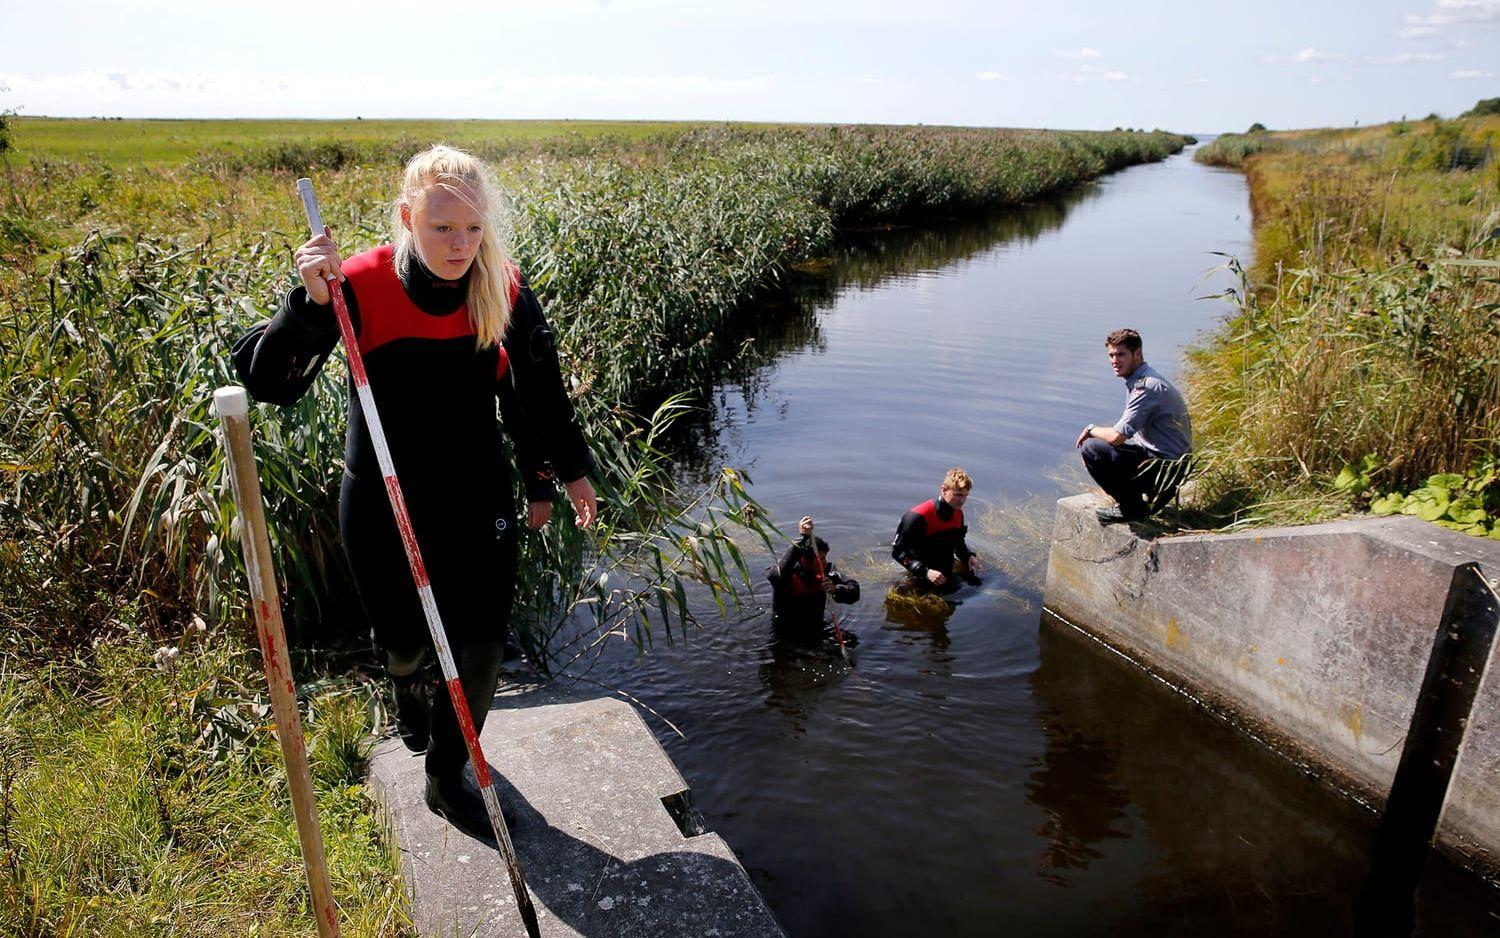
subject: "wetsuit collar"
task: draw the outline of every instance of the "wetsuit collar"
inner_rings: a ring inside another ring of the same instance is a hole
[[[403,269],[398,272],[408,295],[415,305],[424,312],[434,315],[446,315],[455,311],[465,303],[468,293],[467,286],[472,267],[460,279],[448,280],[439,277],[428,269],[413,251]]]
[[[939,518],[946,521],[953,517],[955,509],[940,496],[934,500],[936,512]]]

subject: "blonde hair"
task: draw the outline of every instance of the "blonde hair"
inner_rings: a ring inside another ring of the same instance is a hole
[[[948,470],[942,482],[942,488],[950,488],[957,491],[967,491],[972,488],[973,480],[963,468],[953,467]]]
[[[464,201],[484,218],[482,241],[470,268],[466,302],[469,320],[476,333],[477,347],[500,346],[510,319],[512,294],[519,280],[519,271],[511,260],[507,244],[510,227],[510,216],[487,165],[466,151],[439,143],[417,154],[406,164],[400,193],[391,211],[396,271],[404,271],[417,251],[415,238],[403,220],[402,208],[407,207],[414,215],[429,188],[441,187]]]

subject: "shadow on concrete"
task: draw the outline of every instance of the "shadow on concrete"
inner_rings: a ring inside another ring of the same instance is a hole
[[[497,773],[496,791],[517,813],[512,839],[538,911],[543,935],[574,933],[585,936],[658,935],[747,934],[781,935],[781,931],[765,928],[771,917],[740,918],[734,911],[744,905],[742,891],[754,889],[738,863],[691,850],[663,851],[625,862],[609,851],[610,844],[592,844],[589,832],[578,830],[580,837],[552,824],[507,779]],[[502,922],[479,924],[455,914],[441,934],[457,928],[466,934],[510,934],[503,929],[488,930]],[[470,840],[476,851],[487,851],[497,857],[493,844],[475,840],[454,829],[453,835]],[[497,866],[494,891],[510,896],[509,881]],[[452,909],[461,910],[465,904],[462,896],[452,896]],[[520,921],[511,904],[505,921]]]
[[[628,705],[596,692],[586,693],[537,683],[499,695],[482,734],[499,798],[517,813],[510,834],[545,935],[784,935],[738,861],[719,835],[703,832],[685,784],[637,714]],[[387,808],[399,847],[418,932],[423,935],[524,935],[509,877],[493,840],[474,838],[429,812],[422,798],[423,760],[389,739],[379,744],[372,758],[372,783]]]

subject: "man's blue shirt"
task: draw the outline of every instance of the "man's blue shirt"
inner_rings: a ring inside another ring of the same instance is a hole
[[[1127,442],[1141,447],[1156,458],[1175,459],[1191,450],[1191,427],[1185,399],[1175,386],[1143,361],[1125,380],[1127,393],[1125,410],[1113,429],[1127,437]]]

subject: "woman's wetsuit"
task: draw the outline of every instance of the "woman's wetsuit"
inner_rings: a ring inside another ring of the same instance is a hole
[[[515,450],[529,501],[550,501],[555,494],[554,476],[569,483],[591,472],[594,464],[563,384],[553,338],[534,293],[521,282],[513,292],[511,318],[501,347],[478,350],[466,309],[467,279],[446,282],[414,258],[398,276],[389,245],[343,261],[344,289],[376,405],[475,724],[480,728],[493,697],[514,594],[517,536],[511,477],[496,416],[496,401]],[[360,403],[351,384],[340,512],[341,539],[377,644],[395,660],[415,660],[431,642]],[[244,336],[233,349],[234,362],[249,393],[259,401],[290,405],[304,394],[339,341],[332,306],[313,303],[300,285],[289,293],[273,319]],[[428,773],[447,777],[461,770],[467,757],[447,694],[438,693],[434,704],[426,762]]]

